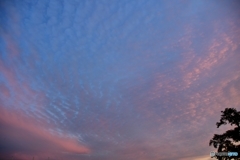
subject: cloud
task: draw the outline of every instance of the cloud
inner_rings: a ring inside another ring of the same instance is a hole
[[[34,155],[38,157],[42,157],[48,155],[61,155],[65,153],[70,153],[85,154],[90,152],[89,148],[79,143],[78,139],[69,136],[65,133],[61,134],[61,136],[54,134],[50,133],[48,129],[53,127],[48,125],[37,122],[36,119],[27,117],[20,112],[13,111],[11,112],[2,108],[1,109],[1,114],[0,121],[2,130],[1,131],[2,147],[6,147],[8,149],[3,149],[5,154],[9,152],[13,149],[12,152],[16,153],[16,155],[20,154],[29,155]]]
[[[52,157],[58,158],[91,160],[102,159],[107,160],[136,159],[145,160],[206,158],[197,156],[209,155],[212,147],[208,147],[208,142],[215,132],[223,132],[226,128],[215,130],[215,123],[220,119],[220,111],[227,107],[235,107],[239,109],[240,82],[239,47],[239,23],[236,9],[230,9],[232,4],[218,2],[198,1],[194,2],[184,1],[174,3],[149,1],[121,1],[117,2],[93,1],[53,1],[5,1],[1,3],[1,7],[0,50],[0,122],[1,126],[0,137],[3,142],[1,151],[8,155],[28,159],[34,156],[39,158]]]

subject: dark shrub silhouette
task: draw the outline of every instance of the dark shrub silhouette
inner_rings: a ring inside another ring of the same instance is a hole
[[[212,144],[214,148],[217,148],[217,152],[238,152],[238,156],[236,157],[230,157],[226,156],[226,157],[221,156],[216,156],[214,157],[220,160],[240,160],[240,155],[239,157],[240,151],[240,111],[238,111],[234,108],[227,108],[223,111],[221,111],[222,113],[220,121],[216,123],[218,129],[221,125],[232,124],[230,125],[236,126],[234,129],[226,131],[225,133],[221,134],[214,134],[213,138],[212,138],[209,143],[210,147]]]

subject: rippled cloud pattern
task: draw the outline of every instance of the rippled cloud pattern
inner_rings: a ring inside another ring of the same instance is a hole
[[[0,158],[13,157],[20,159],[30,159],[34,157],[39,160],[49,157],[56,159],[81,160],[186,160],[194,159],[207,160],[212,149],[208,144],[214,133],[222,131],[216,129],[215,123],[220,119],[220,111],[227,107],[233,107],[240,110],[240,15],[240,3],[236,1],[199,0],[193,1],[183,0],[179,1],[129,0],[116,1],[104,0],[95,1],[91,0],[1,0],[0,6]]]

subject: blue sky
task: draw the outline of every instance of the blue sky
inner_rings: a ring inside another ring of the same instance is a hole
[[[110,160],[150,160],[195,159],[208,160],[210,151],[215,149],[207,145],[214,133],[224,132],[224,129],[216,129],[215,123],[220,119],[220,111],[227,107],[232,107],[240,109],[240,85],[239,44],[240,24],[239,3],[235,1],[210,1],[204,0],[189,1],[185,0],[177,1],[144,1],[139,0],[125,1],[107,1],[41,0],[2,1],[0,3],[0,123],[1,155],[25,159],[33,157],[40,160],[49,157],[57,159]]]

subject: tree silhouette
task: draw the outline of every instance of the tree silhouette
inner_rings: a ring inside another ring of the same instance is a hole
[[[210,140],[209,145],[209,146],[213,145],[214,148],[217,148],[217,152],[238,152],[238,156],[236,157],[228,157],[214,156],[219,160],[240,160],[240,155],[239,157],[240,151],[240,111],[238,111],[234,108],[227,108],[223,111],[221,111],[222,113],[220,121],[216,123],[218,129],[221,125],[223,125],[230,124],[236,126],[234,129],[226,131],[225,133],[221,134],[214,134],[213,138]]]

